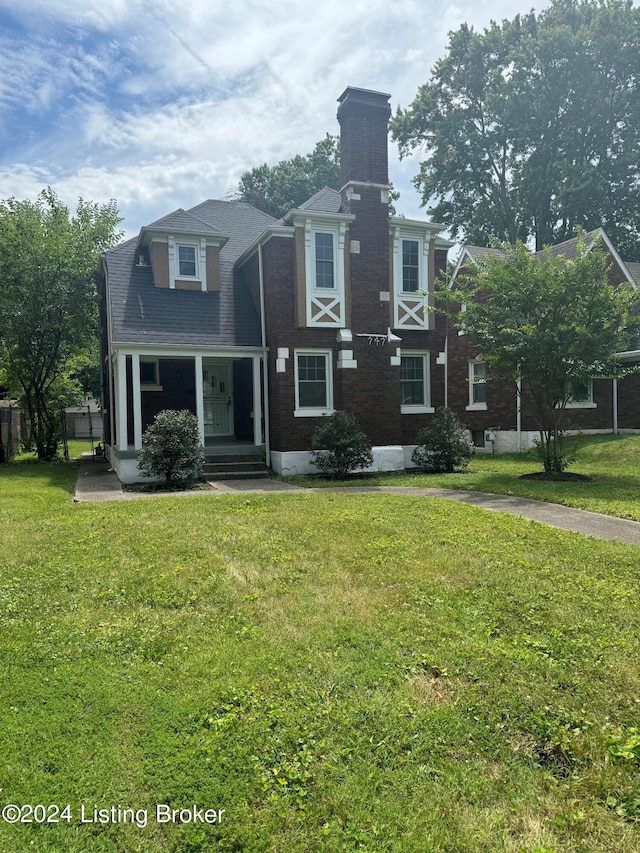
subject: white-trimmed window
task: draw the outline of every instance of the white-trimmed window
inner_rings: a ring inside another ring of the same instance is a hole
[[[569,408],[596,408],[597,404],[594,402],[593,391],[593,380],[589,379],[585,381],[574,381],[571,385],[571,396],[565,405]]]
[[[168,236],[169,287],[174,290],[179,282],[183,281],[200,283],[201,290],[206,291],[207,287],[206,277],[207,273],[206,249],[207,245],[207,239],[185,238],[177,239],[172,235]]]
[[[469,403],[466,410],[487,410],[486,396],[487,366],[486,361],[475,360],[469,362]]]
[[[332,360],[331,351],[323,350],[300,350],[295,352],[295,410],[294,415],[298,417],[316,417],[333,413]]]
[[[331,289],[335,289],[336,285],[335,276],[335,236],[333,232],[315,231],[314,236],[315,288],[323,290]]]
[[[402,352],[401,357],[401,414],[429,413],[435,411],[431,406],[430,391],[429,352]]]
[[[198,272],[198,246],[191,244],[184,244],[178,243],[176,247],[178,259],[178,278],[188,278],[199,279]]]
[[[427,293],[433,289],[433,284],[429,279],[429,267],[430,235],[427,229],[407,223],[403,223],[398,219],[393,225],[391,232],[392,236],[393,256],[392,262],[393,276],[392,290],[393,294],[393,316],[392,327],[400,329],[428,330],[433,327],[432,312],[426,311],[427,301]]]
[[[420,241],[412,239],[402,239],[402,291],[405,293],[415,293],[421,289],[420,264]]]
[[[142,390],[163,390],[159,382],[159,360],[151,358],[140,358],[139,364],[140,374],[140,385]]]

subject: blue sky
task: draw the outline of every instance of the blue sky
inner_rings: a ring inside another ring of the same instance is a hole
[[[460,0],[322,0],[185,0],[181,5],[162,0],[0,0],[0,197],[33,198],[48,184],[73,208],[78,197],[100,202],[116,197],[127,235],[177,207],[188,208],[207,198],[222,198],[234,189],[243,170],[309,152],[326,133],[337,133],[336,99],[348,84],[390,93],[392,108],[408,106],[436,60],[445,53],[449,33],[465,21],[482,30],[490,22],[549,5],[521,0]],[[397,210],[412,218],[425,216],[410,178],[418,172],[418,156],[400,162],[392,146],[389,175],[402,195]]]

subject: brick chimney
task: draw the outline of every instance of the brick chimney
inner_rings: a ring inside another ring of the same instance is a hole
[[[396,444],[401,431],[400,380],[398,367],[392,365],[390,357],[396,350],[388,346],[370,346],[366,337],[357,337],[362,334],[385,334],[392,323],[390,295],[390,229],[388,203],[388,166],[387,131],[391,110],[389,103],[390,95],[369,90],[348,87],[339,98],[337,117],[340,125],[340,151],[342,210],[355,216],[348,229],[348,276],[350,291],[350,323],[353,334],[352,348],[358,364],[358,370],[339,370],[336,382],[337,396],[349,410],[357,411],[360,425],[376,445]]]
[[[369,90],[348,87],[338,99],[339,105],[337,116],[341,128],[340,141],[341,183],[342,188],[352,182],[363,183],[370,183],[387,186],[389,182],[388,173],[387,128],[391,112],[389,103],[390,95]]]

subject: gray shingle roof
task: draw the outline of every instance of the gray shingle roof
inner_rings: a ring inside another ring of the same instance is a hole
[[[630,274],[636,283],[640,285],[640,263],[634,262],[624,262]]]
[[[584,242],[587,246],[591,246],[595,237],[601,232],[597,229],[586,233],[578,237],[577,236],[550,247],[549,248],[551,255],[556,256],[562,255],[568,260],[575,259],[577,246],[579,242]],[[545,251],[539,251],[534,254],[538,257],[542,257]]]
[[[301,210],[334,213],[339,213],[341,209],[341,193],[328,187],[324,187],[305,202],[299,205],[298,209]]]
[[[187,234],[216,235],[219,233],[207,223],[180,208],[148,225],[142,230],[153,230]]]
[[[464,248],[474,260],[486,257],[490,255],[498,257],[504,257],[504,253],[496,249],[485,247],[481,247],[469,245],[465,245]]]
[[[266,214],[244,203],[209,200],[187,211],[177,211],[152,223],[156,229],[173,228],[179,233],[194,233],[194,224],[200,223],[197,233],[208,235],[213,233],[225,235],[229,239],[220,250],[221,290],[207,293],[154,287],[151,266],[137,266],[138,257],[142,252],[137,237],[105,253],[113,327],[115,341],[151,344],[213,346],[259,346],[261,342],[259,318],[242,278],[234,274],[234,263],[275,220]],[[186,230],[178,230],[182,224]]]

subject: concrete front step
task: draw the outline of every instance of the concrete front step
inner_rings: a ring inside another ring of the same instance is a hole
[[[212,482],[230,480],[259,480],[268,479],[270,475],[269,471],[263,466],[263,470],[228,470],[220,472],[209,472],[205,470],[204,476],[206,480]]]
[[[243,471],[248,473],[255,472],[266,471],[266,467],[262,461],[253,460],[251,461],[235,461],[221,462],[216,460],[215,462],[211,461],[206,463],[204,467],[205,474],[222,473],[229,471]]]
[[[264,452],[248,452],[236,454],[213,453],[210,451],[205,451],[205,460],[206,464],[248,463],[259,463],[264,465]]]

